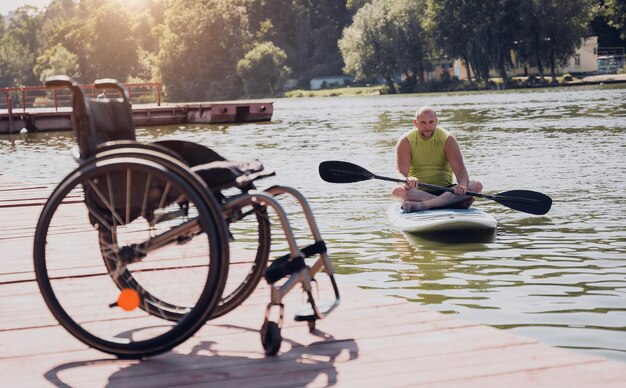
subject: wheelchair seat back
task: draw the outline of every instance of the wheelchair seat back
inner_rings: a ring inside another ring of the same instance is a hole
[[[94,82],[94,88],[101,90],[114,89],[122,98],[93,98],[85,95],[79,84],[70,77],[63,75],[56,75],[46,79],[45,83],[46,87],[59,88],[69,88],[72,92],[72,112],[71,119],[72,127],[78,146],[78,157],[79,163],[95,155],[97,146],[107,142],[122,140],[136,140],[131,106],[130,105],[128,92],[124,86],[113,79],[99,79]],[[102,96],[106,96],[103,91]]]
[[[126,140],[136,140],[134,124],[130,105],[126,99],[106,98],[92,98],[84,95],[80,89],[74,91],[73,103],[72,126],[78,144],[80,160],[84,160],[94,155],[98,146],[109,141]]]
[[[77,128],[75,129],[77,136],[87,136],[88,140],[83,143],[86,147],[80,150],[81,156],[90,156],[94,154],[97,146],[110,141],[125,140],[136,140],[134,124],[130,105],[126,102],[115,99],[99,99],[85,98],[84,101],[86,116],[77,121]]]

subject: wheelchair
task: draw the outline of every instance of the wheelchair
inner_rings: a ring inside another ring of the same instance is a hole
[[[306,296],[305,306],[295,315],[295,320],[308,322],[309,330],[314,330],[316,321],[325,317],[340,304],[339,293],[326,247],[305,197],[293,187],[275,185],[261,191],[254,186],[258,180],[274,175],[259,160],[229,161],[209,148],[189,141],[169,140],[141,144],[136,139],[129,96],[124,86],[112,79],[96,80],[94,88],[116,94],[114,99],[103,93],[96,98],[85,95],[78,83],[65,75],[46,79],[47,88],[70,88],[72,97],[72,128],[77,144],[71,152],[79,165],[56,186],[44,206],[37,224],[34,241],[34,268],[39,289],[51,313],[68,332],[87,345],[120,358],[141,358],[166,352],[193,336],[207,321],[228,313],[243,303],[264,277],[270,286],[270,298],[260,332],[263,349],[270,357],[280,350],[284,310],[283,297],[299,284]],[[301,247],[296,240],[287,215],[278,197],[285,195],[295,199],[306,218],[313,243]],[[270,210],[283,230],[288,253],[270,261],[272,242]],[[325,274],[332,285],[328,302],[319,302],[313,291],[317,274]]]

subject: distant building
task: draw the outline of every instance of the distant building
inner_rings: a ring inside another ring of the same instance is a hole
[[[353,81],[353,77],[349,76],[341,75],[336,76],[318,77],[310,80],[310,90],[316,90],[326,88],[334,87],[343,86]]]
[[[598,36],[593,36],[588,38],[583,39],[581,46],[577,49],[575,54],[569,59],[567,65],[559,67],[558,72],[563,73],[596,73],[598,70]]]

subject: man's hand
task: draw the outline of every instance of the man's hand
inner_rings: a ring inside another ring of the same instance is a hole
[[[466,186],[461,184],[457,184],[454,188],[454,194],[459,195],[463,195],[467,192],[467,188]]]
[[[410,176],[406,178],[405,188],[407,189],[414,188],[418,188],[419,184],[419,179],[415,177],[411,176]]]

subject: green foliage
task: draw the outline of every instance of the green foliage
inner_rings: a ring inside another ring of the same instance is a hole
[[[133,37],[130,25],[130,15],[128,10],[115,0],[109,0],[96,10],[86,21],[83,27],[86,40],[82,54],[87,58],[81,71],[86,79],[91,80],[110,77],[125,82],[136,68],[138,58],[137,45]]]
[[[158,54],[147,50],[139,49],[138,54],[138,60],[134,74],[134,76],[129,77],[129,83],[131,78],[138,80],[135,82],[160,82],[161,79],[159,69],[159,63]]]
[[[291,71],[285,64],[287,57],[284,51],[277,47],[271,42],[264,42],[257,45],[244,56],[237,64],[237,73],[243,80],[248,95],[260,95],[267,94],[274,95]]]
[[[248,21],[246,9],[237,3],[226,0],[172,0],[165,14],[165,28],[160,57],[162,79],[169,98],[174,100],[197,101],[232,99],[242,95],[242,83],[236,73],[237,62],[243,57],[246,48],[250,43],[251,35],[248,29]]]
[[[80,75],[79,70],[78,59],[76,55],[68,51],[66,48],[59,44],[45,51],[37,60],[37,64],[35,67],[34,72],[39,75],[39,78],[42,84],[47,77],[62,74],[67,75],[75,79],[79,79]]]
[[[347,0],[346,3],[346,7],[350,12],[354,14],[367,3],[371,1],[369,0]]]
[[[308,83],[309,79],[318,76],[336,75],[341,74],[343,63],[337,44],[343,29],[349,22],[350,18],[344,1],[330,0],[300,1],[270,0],[247,0],[246,5],[250,22],[250,31],[254,32],[258,31],[265,32],[257,36],[258,41],[270,40],[287,54],[287,65],[299,79]],[[268,35],[267,22],[271,22],[271,29]]]
[[[401,74],[412,76],[418,73],[422,75],[423,61],[428,43],[422,23],[425,5],[422,1],[386,0],[375,0],[364,5],[356,14],[352,25],[344,30],[343,36],[339,42],[339,46],[345,63],[344,71],[355,76],[355,80],[361,80],[366,81],[380,78],[384,79],[391,93],[396,92],[392,77]]]
[[[34,76],[30,70],[34,63],[34,57],[27,48],[21,45],[5,35],[0,43],[0,86],[7,87],[32,85],[36,83]]]
[[[4,33],[0,39],[0,81],[2,85],[11,86],[17,86],[32,85],[38,82],[32,70],[35,66],[36,54],[39,47],[39,41],[38,32],[42,24],[42,16],[38,13],[36,8],[31,6],[19,7],[14,15]]]
[[[626,0],[604,0],[604,12],[606,16],[608,23],[613,27],[620,31],[620,35],[622,39],[626,39]]]
[[[62,44],[63,42],[54,39],[60,25],[63,25],[66,21],[76,17],[78,17],[78,9],[73,0],[52,0],[43,13],[43,23],[40,34],[41,40],[41,50],[44,51],[57,44]]]

